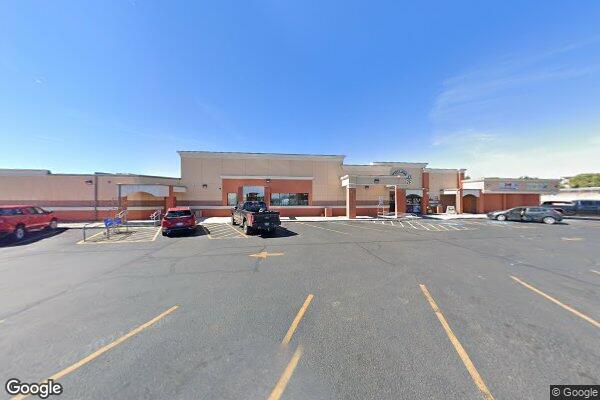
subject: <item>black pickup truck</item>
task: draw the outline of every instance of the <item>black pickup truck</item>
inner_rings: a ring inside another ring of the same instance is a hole
[[[246,201],[235,206],[232,211],[232,225],[240,225],[242,228],[244,233],[248,234],[253,230],[270,233],[274,232],[277,226],[281,225],[279,214],[279,212],[269,211],[267,206],[264,202],[256,201]]]
[[[572,201],[546,201],[542,203],[542,206],[555,209],[556,210],[567,216],[582,215],[600,215],[600,200],[576,200]]]

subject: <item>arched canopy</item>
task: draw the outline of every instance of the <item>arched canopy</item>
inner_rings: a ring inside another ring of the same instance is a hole
[[[119,197],[124,197],[130,194],[138,192],[142,192],[147,193],[156,197],[169,197],[169,185],[157,184],[119,184]],[[174,186],[173,188],[175,192],[185,192],[186,188],[183,186]]]

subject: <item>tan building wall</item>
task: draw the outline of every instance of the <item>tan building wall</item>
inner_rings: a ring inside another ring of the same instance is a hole
[[[157,177],[138,175],[104,174],[52,174],[48,171],[35,171],[14,170],[10,171],[0,171],[0,204],[32,204],[55,211],[60,220],[89,220],[113,216],[119,204],[118,184],[150,184],[179,185],[179,179],[175,178]],[[146,193],[139,192],[128,195],[128,206],[132,209],[132,218],[143,218],[164,203],[164,198],[155,197]]]
[[[447,189],[458,189],[458,175],[461,170],[455,169],[438,169],[428,168],[425,170],[429,172],[429,191],[430,203],[434,205],[441,204],[446,206],[449,199],[442,195],[442,190]]]
[[[179,152],[181,159],[181,178],[175,178],[122,174],[55,174],[42,170],[0,170],[0,205],[20,203],[33,204],[55,210],[63,220],[87,220],[112,216],[119,203],[130,211],[130,219],[145,218],[156,209],[174,205],[187,205],[202,212],[204,216],[229,215],[231,206],[227,205],[228,193],[236,193],[240,202],[243,186],[259,186],[265,189],[265,201],[269,202],[271,193],[308,193],[308,205],[273,206],[282,216],[301,215],[345,215],[349,212],[346,206],[347,197],[352,199],[352,213],[359,215],[376,215],[381,209],[377,206],[381,197],[384,205],[390,204],[392,190],[399,200],[393,203],[402,212],[409,206],[414,206],[414,195],[420,196],[420,210],[425,211],[429,205],[454,205],[460,213],[463,195],[476,197],[473,190],[491,194],[502,193],[502,205],[523,202],[532,203],[535,199],[526,195],[556,191],[557,180],[528,180],[492,178],[476,181],[460,179],[465,170],[427,168],[427,163],[377,162],[367,165],[343,165],[344,155],[312,155],[200,152]],[[488,205],[481,196],[476,200],[468,197],[467,208],[481,210],[495,206],[495,196],[489,196]],[[118,184],[137,186],[128,188],[136,191],[119,199]],[[157,185],[164,189],[155,191],[155,197],[143,191],[143,185]],[[454,190],[455,194],[442,195],[443,190]],[[162,194],[165,187],[170,195]]]
[[[190,152],[180,152],[181,160],[181,184],[187,186],[187,192],[181,197],[181,201],[205,202],[206,205],[223,205],[222,187],[224,179],[240,179],[305,178],[312,180],[312,200],[315,205],[345,200],[345,194],[341,187],[339,179],[342,175],[341,165],[343,160],[343,156],[313,156],[269,154],[234,153]]]

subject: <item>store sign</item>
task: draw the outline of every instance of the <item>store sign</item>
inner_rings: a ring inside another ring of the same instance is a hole
[[[399,168],[397,169],[392,170],[391,175],[394,176],[402,176],[404,177],[407,184],[411,184],[412,182],[412,177],[410,173],[407,170]]]
[[[517,182],[499,182],[498,185],[498,190],[518,190],[519,188],[519,186]]]

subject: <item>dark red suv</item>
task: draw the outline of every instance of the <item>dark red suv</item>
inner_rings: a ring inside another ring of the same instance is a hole
[[[169,208],[162,220],[161,226],[162,228],[162,235],[165,236],[175,231],[185,231],[192,232],[196,230],[196,221],[194,215],[189,207],[176,207],[172,208]]]
[[[56,229],[58,221],[53,212],[42,209],[42,208],[30,205],[6,205],[0,207],[0,237],[12,234],[15,240],[19,241],[24,238],[28,231],[35,231],[45,229]]]

